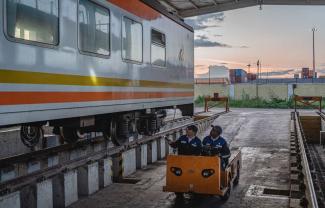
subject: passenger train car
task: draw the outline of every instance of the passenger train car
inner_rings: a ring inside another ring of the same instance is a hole
[[[46,124],[54,127],[54,132],[61,135],[67,142],[73,142],[87,132],[100,131],[107,137],[112,137],[115,144],[121,144],[131,133],[151,134],[159,129],[164,115],[162,109],[177,108],[181,109],[184,115],[193,115],[194,44],[193,30],[180,19],[165,11],[156,1],[140,0],[2,0],[0,4],[0,126],[21,125],[21,135],[25,144],[29,146],[34,146],[42,135],[41,127]]]

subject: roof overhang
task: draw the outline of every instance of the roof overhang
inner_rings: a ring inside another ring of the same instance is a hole
[[[157,1],[171,13],[182,18],[190,17],[195,16],[224,11],[236,9],[253,6],[260,5],[325,5],[325,0],[150,0],[153,1]]]

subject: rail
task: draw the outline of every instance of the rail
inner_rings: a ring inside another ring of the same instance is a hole
[[[295,116],[295,128],[296,130],[299,143],[300,151],[302,159],[304,170],[306,178],[307,188],[308,194],[307,198],[309,199],[311,207],[316,208],[318,208],[318,202],[314,186],[313,179],[311,174],[311,170],[308,156],[306,153],[306,141],[305,137],[301,123],[299,115],[299,113],[296,113]],[[297,129],[299,126],[299,132]]]

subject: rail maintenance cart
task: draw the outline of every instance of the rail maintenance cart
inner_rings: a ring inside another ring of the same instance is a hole
[[[224,171],[221,167],[221,160],[219,156],[198,156],[176,155],[167,155],[166,186],[163,187],[163,191],[168,192],[174,192],[178,198],[184,194],[182,193],[191,193],[211,195],[215,195],[220,196],[222,200],[228,200],[231,190],[232,185],[237,185],[239,181],[241,165],[241,154],[240,150],[233,150],[227,166]]]

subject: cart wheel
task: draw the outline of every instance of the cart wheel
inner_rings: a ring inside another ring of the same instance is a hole
[[[240,177],[240,171],[238,168],[237,173],[237,175],[233,182],[234,186],[238,185]]]
[[[221,200],[226,201],[229,199],[231,191],[231,186],[229,183],[228,188],[228,189],[224,196],[221,196]]]

